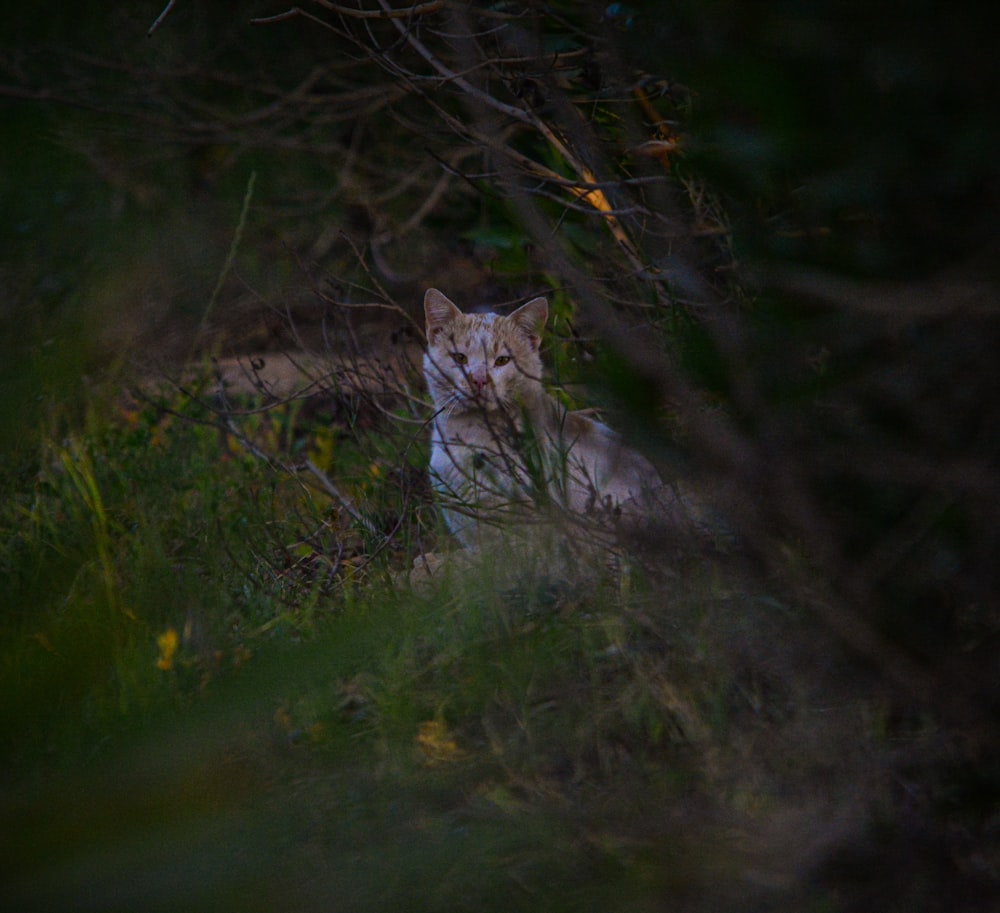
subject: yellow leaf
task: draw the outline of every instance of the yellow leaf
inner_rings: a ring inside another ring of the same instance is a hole
[[[425,763],[432,765],[462,760],[466,757],[466,753],[460,749],[454,739],[450,734],[445,723],[438,720],[429,720],[419,724],[416,739],[417,745],[424,757]]]
[[[53,647],[47,636],[42,632],[37,632],[31,636],[47,651],[53,653],[57,652]]]
[[[178,645],[178,636],[176,630],[171,627],[157,637],[157,645],[159,649],[159,657],[156,664],[158,668],[164,671],[170,670],[173,665],[173,658]]]
[[[286,707],[280,707],[274,714],[273,719],[276,726],[286,733],[292,731],[293,725],[290,713]]]

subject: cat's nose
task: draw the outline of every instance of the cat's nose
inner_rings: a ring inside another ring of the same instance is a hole
[[[485,367],[476,367],[469,375],[469,379],[476,392],[480,391],[488,384],[489,380],[488,373]]]

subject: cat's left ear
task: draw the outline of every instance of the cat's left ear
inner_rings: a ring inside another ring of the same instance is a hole
[[[512,313],[509,317],[513,322],[527,334],[533,346],[538,349],[547,319],[547,303],[544,298],[538,297],[526,303]]]

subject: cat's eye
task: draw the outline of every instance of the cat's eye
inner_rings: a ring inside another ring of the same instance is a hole
[[[507,364],[511,361],[511,356],[507,355],[499,355],[495,360],[495,366],[499,367],[503,366]]]
[[[451,356],[454,362],[459,365],[463,365],[467,364],[468,360],[467,355],[461,352],[452,352]]]

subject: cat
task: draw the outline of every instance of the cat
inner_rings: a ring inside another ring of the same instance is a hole
[[[464,313],[438,289],[430,288],[424,298],[427,346],[423,367],[434,408],[430,476],[449,531],[468,549],[481,548],[486,540],[512,525],[523,527],[554,516],[582,521],[587,526],[609,531],[625,517],[636,517],[664,500],[667,489],[651,462],[629,447],[607,426],[581,413],[570,411],[546,392],[542,382],[541,339],[549,314],[545,298],[532,299],[507,316],[491,313]]]

